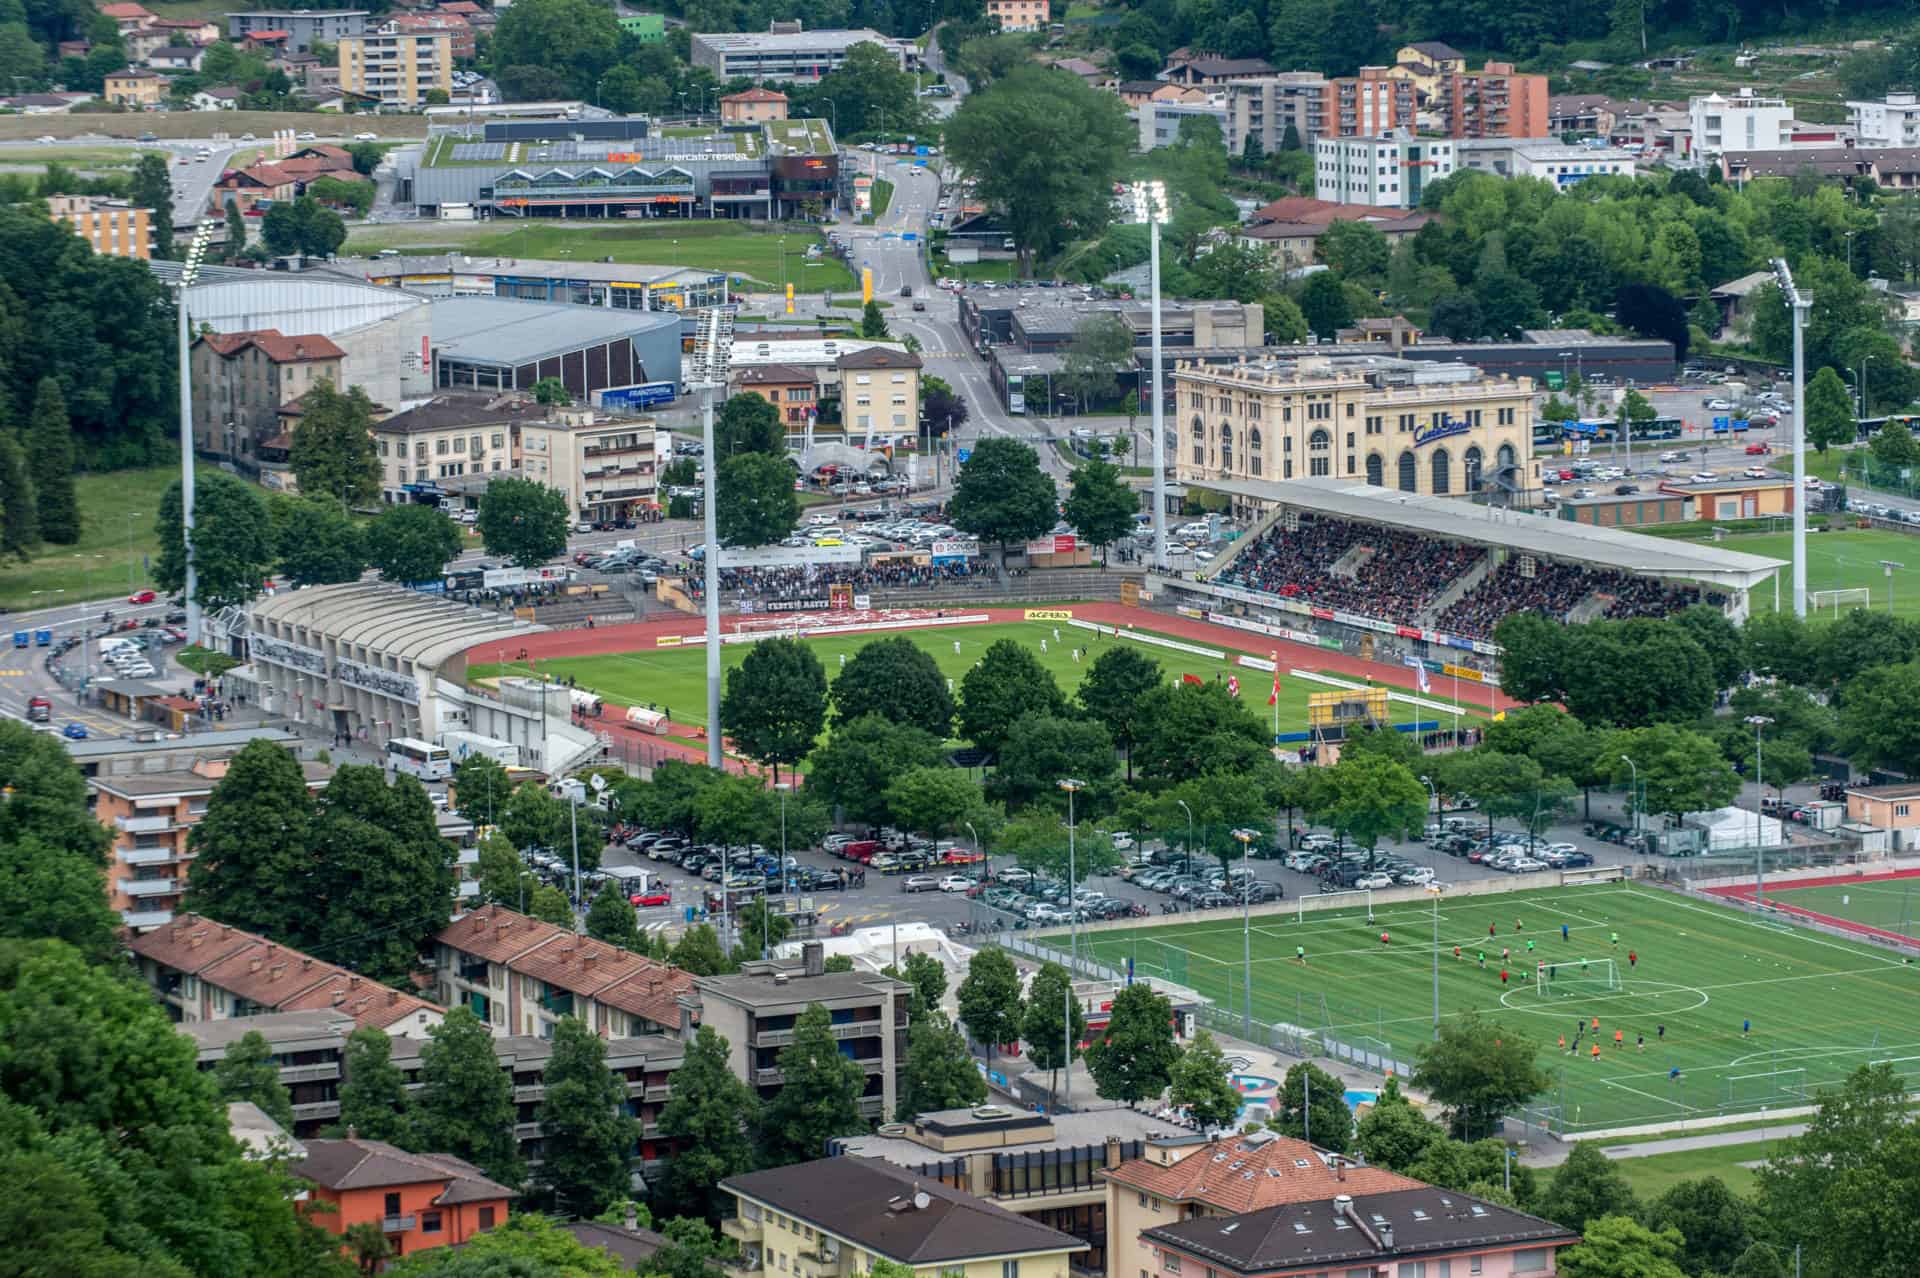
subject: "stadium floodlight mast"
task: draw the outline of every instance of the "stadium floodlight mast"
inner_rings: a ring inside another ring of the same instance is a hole
[[[1432,953],[1433,1041],[1439,1042],[1441,1026],[1439,962],[1440,947],[1439,930],[1439,899],[1443,889],[1437,880],[1424,885],[1432,903]]]
[[[1245,1037],[1252,1042],[1250,908],[1252,876],[1249,871],[1247,880],[1240,888],[1243,905],[1243,1023]],[[1236,829],[1232,832],[1242,847],[1242,866],[1250,871],[1250,843],[1253,831],[1245,829]]]
[[[1638,795],[1637,766],[1629,756],[1623,754],[1619,757],[1627,763],[1631,771],[1630,793],[1629,802],[1632,813],[1632,827],[1635,834],[1639,832],[1641,824]]]
[[[183,593],[187,615],[186,625],[189,644],[201,644],[204,638],[202,613],[197,598],[197,576],[193,546],[195,489],[190,362],[191,333],[187,300],[189,288],[193,285],[212,234],[213,224],[203,220],[196,229],[181,267],[177,285],[177,308],[179,415],[178,433],[181,456],[181,508],[184,572]]]
[[[1805,410],[1804,338],[1812,297],[1796,287],[1789,266],[1784,258],[1775,258],[1771,264],[1784,301],[1792,310],[1793,415],[1792,430],[1794,500],[1792,513],[1793,553],[1792,573],[1794,614],[1803,621],[1807,614],[1807,589],[1804,414]]]
[[[1755,774],[1757,788],[1755,813],[1756,909],[1763,908],[1764,848],[1763,808],[1764,788],[1764,772],[1762,754],[1762,731],[1764,727],[1773,723],[1774,718],[1758,715],[1750,715],[1743,720],[1754,728],[1756,745]]]
[[[709,308],[697,328],[694,356],[700,377],[697,387],[703,394],[703,511],[705,606],[706,680],[709,766],[718,771],[723,767],[720,713],[721,687],[721,660],[719,626],[719,551],[716,516],[716,493],[717,457],[714,432],[714,397],[724,380],[731,349],[721,330],[722,311],[718,308]]]
[[[1153,523],[1154,536],[1153,567],[1164,572],[1168,565],[1167,556],[1164,409],[1162,391],[1162,349],[1160,242],[1160,227],[1167,220],[1169,206],[1164,182],[1155,180],[1134,184],[1131,190],[1134,207],[1134,221],[1148,223],[1150,230],[1150,380],[1151,408]]]
[[[1068,878],[1067,882],[1068,894],[1067,904],[1070,932],[1070,960],[1073,971],[1077,973],[1077,922],[1078,908],[1075,899],[1075,796],[1086,784],[1080,779],[1068,777],[1057,781],[1058,788],[1067,793],[1069,809],[1068,819],[1069,851]]]
[[[1893,575],[1896,570],[1902,570],[1906,567],[1903,562],[1887,560],[1880,560],[1879,563],[1883,570],[1887,583],[1887,593],[1888,611],[1891,616],[1893,612]]]

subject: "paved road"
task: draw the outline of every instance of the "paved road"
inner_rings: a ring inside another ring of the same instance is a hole
[[[1727,1131],[1705,1131],[1694,1135],[1631,1143],[1614,1143],[1600,1146],[1600,1152],[1610,1159],[1634,1158],[1704,1149],[1753,1144],[1770,1147],[1780,1139],[1802,1135],[1807,1129],[1806,1123],[1783,1123],[1777,1126]],[[1543,1168],[1557,1167],[1567,1159],[1573,1147],[1571,1143],[1549,1141],[1544,1144],[1534,1143],[1520,1158],[1520,1162],[1529,1166]]]

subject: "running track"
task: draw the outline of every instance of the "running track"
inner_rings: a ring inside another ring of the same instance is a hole
[[[1416,692],[1416,679],[1408,667],[1382,662],[1370,662],[1339,652],[1200,621],[1170,613],[1115,604],[1095,603],[1056,608],[1044,605],[1050,611],[1070,611],[1073,618],[1150,631],[1231,651],[1264,657],[1277,651],[1282,665],[1314,670]],[[679,614],[658,620],[539,633],[520,640],[511,652],[496,645],[475,647],[466,654],[470,664],[492,663],[504,656],[514,660],[590,656],[656,649],[659,637],[699,634],[703,623],[699,615]],[[625,723],[626,707],[607,702],[607,717],[587,725],[618,740],[643,741],[655,751],[681,755],[697,763],[705,761],[705,749],[634,730]],[[1460,703],[1497,711],[1524,705],[1486,684],[1459,683]],[[976,609],[955,608],[945,610],[985,616],[987,623],[1024,622],[1026,607],[992,607]],[[1432,679],[1428,696],[1452,692],[1451,681],[1443,677]],[[727,770],[759,774],[758,768],[727,757]],[[724,633],[739,629],[739,615],[723,615],[719,622]],[[699,728],[675,725],[683,735],[698,735]],[[752,620],[763,625],[767,617],[753,613]]]
[[[1822,923],[1842,931],[1871,937],[1903,946],[1920,948],[1920,940],[1891,931],[1795,906],[1772,896],[1764,902],[1767,907],[1782,913]],[[1909,870],[1869,876],[1842,875],[1791,881],[1774,885],[1774,892],[1790,892],[1797,889],[1847,885],[1862,885],[1920,877],[1920,871]],[[1705,889],[1706,894],[1751,903],[1755,900],[1755,886],[1749,884],[1724,886]]]

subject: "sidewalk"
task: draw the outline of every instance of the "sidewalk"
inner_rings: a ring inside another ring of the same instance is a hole
[[[1806,1123],[1783,1123],[1778,1126],[1730,1131],[1711,1131],[1693,1135],[1647,1141],[1613,1143],[1600,1146],[1600,1152],[1612,1159],[1640,1157],[1746,1144],[1769,1144],[1780,1139],[1802,1135],[1808,1129]],[[1566,1160],[1573,1144],[1545,1136],[1520,1156],[1522,1165],[1540,1168],[1556,1167]]]

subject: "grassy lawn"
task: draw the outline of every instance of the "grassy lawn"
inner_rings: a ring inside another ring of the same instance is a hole
[[[1750,1196],[1758,1185],[1755,1169],[1741,1164],[1765,1161],[1776,1142],[1755,1142],[1614,1160],[1614,1166],[1629,1182],[1642,1201],[1659,1196],[1682,1181],[1717,1176],[1735,1195]]]
[[[177,662],[183,667],[203,676],[217,677],[239,664],[238,660],[229,655],[212,651],[196,645],[191,645],[181,649],[176,655]]]
[[[130,591],[130,579],[136,588],[151,585],[146,565],[159,552],[153,524],[162,494],[179,476],[177,465],[79,476],[75,483],[84,526],[79,544],[69,547],[45,546],[28,562],[0,567],[0,605],[12,609],[38,608],[76,603],[82,600],[123,599]]]
[[[141,112],[55,116],[14,116],[0,118],[0,139],[17,140],[49,135],[65,139],[97,134],[132,141],[148,131],[163,139],[206,139],[216,126],[205,113],[187,112]],[[236,138],[249,131],[266,138],[276,129],[311,131],[322,137],[349,135],[364,131],[395,139],[422,138],[426,132],[426,118],[416,115],[344,116],[337,113],[240,111],[222,113],[216,125]],[[221,6],[215,15],[223,14],[232,6]]]
[[[134,148],[73,146],[47,146],[36,150],[10,152],[3,158],[7,168],[37,168],[56,163],[76,168],[95,170],[115,168],[131,168],[139,157],[139,151]]]
[[[1559,1111],[1561,1125],[1575,1131],[1737,1113],[1801,1103],[1867,1061],[1912,1059],[1920,1041],[1912,1013],[1919,974],[1885,951],[1626,883],[1437,900],[1442,1015],[1477,1010],[1539,1045],[1541,1065],[1555,1080],[1540,1102]],[[1254,1018],[1406,1062],[1431,1037],[1434,910],[1424,901],[1336,912],[1267,915],[1252,929]],[[1166,977],[1236,1010],[1241,1006],[1243,932],[1236,920],[1099,932],[1081,939],[1081,947],[1105,963]],[[1598,1016],[1601,1059],[1591,1059],[1592,1030],[1581,1039],[1577,1059],[1557,1046]],[[1547,995],[1537,992],[1534,967],[1542,961],[1555,964]],[[1499,980],[1500,947],[1513,947],[1511,984]],[[1601,976],[1606,959],[1619,969],[1616,988]],[[1306,946],[1308,964],[1295,961],[1295,945]]]
[[[1787,905],[1911,937],[1920,934],[1920,901],[1915,900],[1914,888],[1920,887],[1920,877],[1870,882],[1853,882],[1831,885],[1770,889],[1769,895]]]
[[[1808,591],[1866,588],[1870,593],[1870,607],[1885,609],[1889,579],[1880,564],[1884,559],[1909,565],[1892,573],[1893,610],[1901,615],[1920,616],[1920,557],[1914,536],[1876,529],[1839,531],[1808,535]],[[1721,548],[1791,561],[1793,536],[1788,532],[1733,535],[1716,544]],[[1770,609],[1773,605],[1772,590],[1756,590],[1751,597],[1756,608]],[[1782,568],[1781,606],[1790,608],[1790,569]],[[1832,604],[1817,610],[1810,599],[1809,612],[1833,616]]]
[[[589,657],[541,659],[536,670],[555,678],[573,677],[579,685],[622,705],[653,703],[668,707],[675,722],[705,726],[705,652],[697,648],[670,648]],[[1077,663],[1071,654],[1076,645],[1086,651],[1093,643],[1091,633],[1053,622],[1021,622],[935,628],[908,634],[956,684],[992,642],[1009,638],[1028,646],[1067,696],[1072,695],[1092,658],[1088,653]],[[1265,706],[1269,675],[1204,657],[1141,645],[1138,650],[1155,659],[1170,680],[1188,672],[1206,679],[1235,673],[1240,680],[1242,697],[1263,721],[1271,721],[1271,711]],[[1305,729],[1308,693],[1325,688],[1282,677],[1279,723],[1282,732]],[[823,637],[806,641],[832,678],[838,673],[842,657],[850,657],[877,636],[867,634]],[[489,678],[504,673],[529,674],[524,664],[474,666],[473,678]],[[723,671],[736,667],[751,649],[746,644],[723,647]],[[699,631],[698,619],[688,619],[688,634]],[[1044,639],[1049,650],[1038,650]],[[1118,642],[1104,637],[1100,644]]]
[[[933,269],[936,276],[947,276],[976,283],[984,282],[1009,283],[1017,279],[1017,261],[1013,259],[983,261],[972,263],[952,263],[943,258],[936,258]]]
[[[876,219],[888,210],[895,185],[889,180],[876,178],[873,184],[871,194],[873,215]]]
[[[855,288],[855,279],[833,258],[804,259],[805,248],[823,242],[819,231],[808,228],[776,232],[752,230],[730,222],[711,220],[661,221],[650,225],[619,221],[585,223],[538,220],[502,228],[499,223],[437,224],[404,227],[380,226],[353,230],[346,245],[348,252],[366,254],[389,248],[415,253],[455,250],[481,256],[494,255],[537,259],[597,261],[607,256],[620,263],[699,268],[743,277],[762,290],[772,290],[781,276],[782,240],[788,261],[787,277],[808,291]]]

